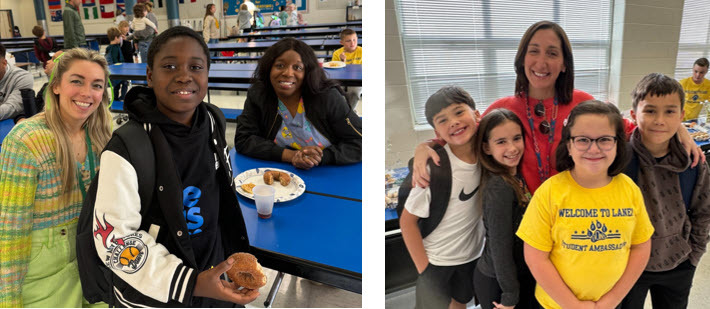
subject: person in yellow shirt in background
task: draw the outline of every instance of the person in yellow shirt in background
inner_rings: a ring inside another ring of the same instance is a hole
[[[706,79],[705,78],[710,63],[707,58],[699,58],[694,62],[693,69],[693,75],[680,81],[685,93],[686,98],[684,110],[685,112],[684,121],[698,118],[700,112],[702,108],[702,102],[710,99],[710,80]]]
[[[357,33],[353,29],[346,28],[340,32],[340,43],[344,46],[340,48],[333,53],[332,61],[343,61],[347,65],[355,64],[360,66],[362,63],[362,47],[357,45],[358,41]],[[361,87],[346,87],[346,98],[349,105],[354,109],[357,105],[360,99],[361,91]]]
[[[354,64],[362,64],[362,47],[358,46],[358,40],[357,33],[351,29],[347,28],[342,30],[340,34],[340,43],[344,46],[340,48],[333,53],[332,61],[344,61],[347,65]]]

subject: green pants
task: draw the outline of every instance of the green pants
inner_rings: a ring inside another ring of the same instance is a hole
[[[27,273],[22,286],[22,294],[24,307],[107,307],[106,303],[89,304],[83,297],[76,258],[76,237],[77,219],[72,222],[62,225],[32,232],[31,236],[32,240],[31,255]]]

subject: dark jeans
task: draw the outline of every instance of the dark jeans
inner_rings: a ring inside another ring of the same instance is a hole
[[[112,86],[113,86],[113,90],[114,100],[116,100],[120,101],[124,100],[126,94],[128,90],[129,83],[125,80],[111,80]]]
[[[473,273],[477,260],[465,264],[453,266],[437,266],[429,264],[419,276],[416,283],[416,309],[435,309],[440,308],[444,309],[448,308],[452,298],[458,302],[466,304],[473,298]]]
[[[492,301],[494,301],[501,304],[501,297],[502,291],[496,278],[489,277],[480,272],[477,268],[474,272],[474,284],[475,294],[481,305],[481,308],[486,309],[494,308]],[[527,273],[518,275],[519,287],[519,298],[518,303],[514,305],[516,309],[534,309],[541,308],[534,295],[536,281],[529,271]]]
[[[209,39],[208,44],[214,44],[219,43],[219,39]],[[212,57],[218,57],[220,56],[220,52],[211,52],[210,55]]]
[[[654,272],[644,271],[638,280],[624,299],[621,306],[622,309],[642,309],[648,292],[650,289],[653,308],[671,308],[678,309],[687,308],[689,295],[696,267],[691,264],[689,260],[687,260],[671,270],[660,272]]]

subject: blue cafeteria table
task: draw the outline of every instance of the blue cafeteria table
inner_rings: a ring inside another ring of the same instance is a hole
[[[264,27],[255,29],[256,31],[269,30],[297,29],[312,28],[333,28],[358,27],[362,27],[362,21],[348,21],[350,22],[326,23],[315,24],[303,25],[284,26],[272,27]]]
[[[212,64],[209,73],[209,82],[230,83],[250,83],[256,64]],[[115,64],[108,67],[111,73],[111,79],[136,80],[146,80],[146,63],[124,63],[122,64]],[[344,86],[362,86],[362,65],[349,65],[340,69],[324,69],[328,77],[339,81]]]
[[[271,219],[262,219],[258,217],[254,201],[237,194],[246,225],[252,252],[263,266],[278,271],[279,275],[271,289],[265,306],[272,302],[284,273],[323,283],[361,294],[362,282],[362,202],[333,195],[323,195],[317,190],[338,193],[335,189],[345,187],[351,183],[333,182],[332,179],[356,178],[362,181],[361,164],[355,164],[350,167],[358,166],[357,174],[344,174],[354,171],[344,171],[335,166],[332,170],[315,167],[312,171],[292,170],[305,181],[307,191],[294,200],[275,204]],[[257,167],[270,167],[290,170],[287,163],[256,160],[237,153],[233,148],[229,153],[235,177],[243,171]],[[334,184],[327,185],[328,180]],[[316,177],[324,180],[319,182]]]
[[[335,29],[310,29],[288,30],[259,31],[254,31],[246,33],[239,35],[235,35],[229,36],[225,39],[246,38],[257,38],[280,37],[299,37],[330,36],[334,38],[339,38],[339,35],[342,29],[333,28]],[[357,33],[360,38],[363,29],[359,28],[350,28]]]
[[[224,51],[247,52],[255,52],[264,51],[277,42],[278,41],[254,41],[256,42],[232,43],[217,43],[207,44],[210,51]],[[342,47],[338,39],[303,39],[302,41],[316,51],[319,50],[324,50],[326,51],[335,50]],[[362,42],[360,39],[357,45],[362,46]]]

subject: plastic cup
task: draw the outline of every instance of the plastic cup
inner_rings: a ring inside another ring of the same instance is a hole
[[[258,216],[264,219],[270,218],[272,213],[275,196],[275,188],[271,186],[267,185],[258,185],[253,188],[254,198],[257,210]]]
[[[322,58],[318,58],[318,62],[320,67],[323,67],[324,61],[324,59]]]

